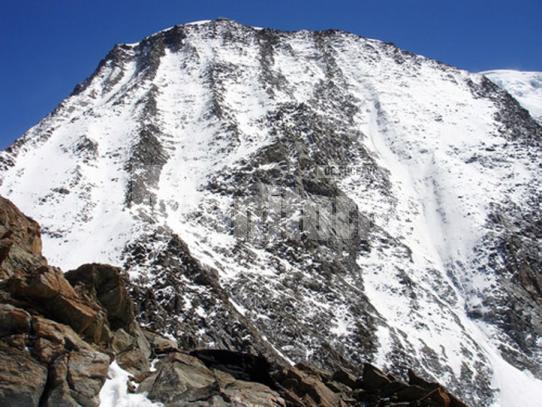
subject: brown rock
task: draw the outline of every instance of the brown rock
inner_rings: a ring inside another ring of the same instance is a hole
[[[219,384],[221,393],[227,396],[226,398],[234,405],[245,406],[278,407],[286,405],[284,399],[276,392],[272,390],[267,386],[260,383],[237,380],[231,375],[225,372],[215,370],[214,372]]]
[[[268,360],[263,356],[220,349],[200,349],[190,352],[191,355],[196,357],[204,363],[207,367],[220,370],[229,373],[239,380],[258,382],[266,384],[270,384],[272,380],[269,373],[273,368]]]
[[[366,390],[359,388],[355,390],[354,390],[352,395],[355,400],[360,401],[366,402],[369,401],[376,401],[377,399],[375,396]]]
[[[424,398],[430,392],[427,390],[420,386],[414,385],[410,385],[400,390],[395,393],[395,397],[398,401],[411,402],[417,401]]]
[[[42,257],[41,252],[42,247],[40,233],[40,227],[35,221],[30,218],[25,216],[13,203],[0,196],[0,278],[6,278],[15,274],[20,269],[25,270],[29,268],[47,264],[46,260]]]
[[[275,378],[283,389],[281,393],[286,400],[288,402],[303,406],[320,406],[325,407],[342,406],[343,404],[339,396],[330,389],[316,376],[310,375],[293,366],[289,368],[285,368]]]
[[[16,335],[12,335],[2,338],[3,342],[10,347],[20,350],[25,350],[27,347],[29,340],[29,335],[27,334],[14,334]]]
[[[326,382],[332,380],[332,378],[333,374],[331,372],[318,368],[314,366],[303,363],[299,363],[295,365],[296,368],[310,375],[318,377],[321,381]]]
[[[98,394],[105,381],[109,365],[111,361],[108,355],[96,351],[88,350],[81,350],[79,351],[70,353],[68,361],[67,381],[70,386],[72,397],[80,404],[86,406],[99,406],[99,401]]]
[[[66,279],[75,287],[77,292],[88,301],[99,305],[105,312],[109,326],[113,329],[110,345],[111,349],[115,355],[119,366],[133,374],[138,375],[150,369],[149,359],[151,354],[151,348],[143,332],[135,320],[134,304],[129,296],[125,286],[125,282],[120,269],[108,265],[96,264],[87,264],[65,274]]]
[[[138,327],[133,330],[137,331],[132,336],[122,329],[119,329],[113,333],[111,348],[115,355],[116,360],[120,367],[135,375],[138,375],[149,370],[150,366],[149,360],[151,353],[150,348],[147,341]]]
[[[14,243],[11,239],[7,238],[4,238],[0,239],[0,265],[2,264],[4,260],[8,257],[9,252]]]
[[[37,338],[34,342],[33,350],[33,354],[41,361],[45,363],[49,363],[59,356],[65,352],[64,345],[65,344],[52,341],[48,339],[42,338]]]
[[[89,344],[81,339],[69,326],[55,322],[45,318],[37,316],[33,318],[32,326],[36,338],[33,345],[33,353],[42,361],[46,363],[51,363],[58,357],[63,354],[73,351],[78,351],[82,350],[91,351],[95,351]]]
[[[403,390],[408,389],[409,385],[401,381],[394,381],[379,388],[378,390],[378,394],[382,397],[389,397]]]
[[[8,282],[8,287],[12,295],[16,298],[22,299],[35,306],[48,317],[68,325],[93,343],[106,343],[109,338],[109,330],[106,323],[105,317],[99,308],[81,299],[59,269],[47,266],[42,266],[28,274],[12,277]]]
[[[8,304],[0,304],[0,337],[17,334],[26,333],[30,332],[30,327],[31,317],[29,313],[21,309]]]
[[[110,346],[114,354],[117,355],[122,352],[128,350],[132,345],[133,339],[134,338],[121,328],[112,333],[112,337]]]
[[[431,395],[427,397],[429,399],[438,406],[463,407],[467,407],[467,405],[447,391],[447,390],[438,383],[434,382],[430,382],[422,378],[409,369],[408,374],[409,383],[418,386],[427,390]]]
[[[34,337],[31,348],[31,353],[25,352],[27,358],[39,366],[37,359],[49,367],[47,386],[44,390],[44,395],[40,397],[45,406],[74,406],[78,405],[97,406],[97,395],[105,379],[110,361],[109,356],[94,349],[84,341],[68,326],[36,315],[31,321],[32,331]],[[48,370],[43,366],[46,378]],[[8,348],[9,353],[13,352],[14,348]],[[37,360],[31,359],[32,354]],[[36,404],[21,404],[25,405],[38,405]]]
[[[152,351],[155,355],[158,355],[178,350],[178,346],[176,342],[170,339],[168,339],[152,331],[145,329],[143,329],[144,334],[151,347]]]
[[[11,231],[9,237],[12,238],[15,243],[27,251],[35,255],[41,255],[41,248],[42,248],[39,224],[29,217],[25,215],[10,201],[0,196],[0,224],[4,229],[3,233],[1,230],[2,237],[6,236],[7,231]]]
[[[441,387],[439,387],[428,396],[427,399],[431,401],[432,404],[437,406],[440,407],[450,407],[451,403],[450,397],[446,391]]]
[[[332,377],[331,380],[341,383],[351,388],[352,389],[354,389],[358,387],[358,383],[357,379],[352,373],[347,370],[343,368],[339,368],[338,370],[334,372]]]
[[[219,393],[219,385],[215,378],[214,373],[209,369],[198,359],[190,355],[179,352],[175,352],[167,355],[164,359],[159,362],[156,372],[144,380],[139,386],[138,391],[147,392],[150,399],[162,402],[167,406],[180,405],[183,403],[195,402],[199,400],[207,400]]]
[[[64,354],[55,360],[53,364],[49,368],[49,380],[47,392],[43,398],[45,407],[54,407],[58,406],[73,407],[79,406],[79,404],[72,396],[72,390],[70,387],[67,379],[69,354]]]
[[[441,385],[435,382],[430,382],[418,376],[410,369],[408,371],[408,378],[409,384],[414,385],[416,385],[428,390],[433,390]]]
[[[69,271],[65,274],[66,279],[74,286],[80,287],[97,300],[106,311],[110,327],[114,330],[122,328],[129,332],[131,326],[134,322],[135,318],[134,305],[127,292],[120,269],[109,265],[97,264],[86,264],[75,270]]]
[[[105,311],[109,325],[112,329],[111,348],[120,367],[135,375],[139,375],[150,368],[149,360],[151,353],[151,348],[143,332],[135,320],[134,304],[129,296],[125,286],[125,282],[120,269],[108,265],[96,264],[88,264],[66,273],[65,277],[76,289],[79,295],[91,302],[97,303]]]
[[[84,341],[69,327],[37,316],[33,324],[35,333],[39,336],[34,343],[33,352],[40,359],[49,363],[49,379],[47,393],[43,399],[46,406],[74,406],[78,405],[91,406],[98,406],[98,394],[105,380],[110,361],[109,356],[92,348],[88,343]]]
[[[26,296],[35,298],[41,300],[50,300],[55,299],[55,297],[61,296],[66,299],[77,299],[78,297],[74,289],[64,277],[64,274],[57,268],[47,266],[43,266],[36,269],[32,272],[28,274],[26,279],[23,280],[19,279],[13,281],[22,281],[21,284],[25,284]]]
[[[47,368],[31,358],[28,352],[9,347],[0,341],[0,406],[38,406],[40,399],[45,387],[47,379]]]
[[[70,327],[64,324],[59,323],[43,317],[38,316],[34,317],[32,322],[35,335],[39,337],[46,338],[54,342],[64,344],[71,349],[91,349],[90,345],[83,341],[75,331]]]
[[[330,381],[325,383],[327,387],[331,389],[334,393],[345,394],[343,395],[348,395],[352,394],[352,388],[348,386],[343,383],[335,381]]]
[[[147,392],[150,399],[163,402],[167,406],[193,405],[198,406],[247,406],[280,407],[286,405],[284,400],[278,393],[262,383],[240,380],[228,372],[207,367],[199,358],[180,352],[170,352],[159,362],[156,372],[145,378],[137,390]]]
[[[363,369],[363,374],[360,382],[359,383],[359,387],[366,389],[373,392],[378,391],[382,387],[389,384],[393,381],[396,381],[390,376],[385,374],[371,364],[365,363]]]

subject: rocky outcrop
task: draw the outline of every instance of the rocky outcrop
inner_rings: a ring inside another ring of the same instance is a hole
[[[353,405],[376,406],[402,406],[467,407],[438,383],[429,383],[410,372],[408,382],[396,378],[392,375],[383,372],[369,364],[364,364],[362,376],[356,376],[346,369],[340,369],[334,372],[329,372],[304,365],[300,365],[286,369],[274,374],[275,386],[280,389],[286,400],[293,405],[312,406],[349,406]]]
[[[148,329],[143,330],[145,336],[149,343],[154,356],[163,354],[177,350],[178,346],[177,342],[171,339],[166,338],[159,334],[155,332]]]
[[[93,406],[98,405],[98,394],[104,382],[111,359],[110,355],[98,347],[85,341],[70,327],[36,314],[36,309],[27,308],[30,312],[9,304],[3,303],[0,309],[0,320],[11,322],[3,327],[0,339],[0,374],[1,378],[0,405],[34,406],[41,405],[51,406],[62,405],[74,405]]]
[[[222,350],[198,350],[188,354],[176,351],[164,356],[157,365],[157,370],[143,379],[138,391],[148,392],[150,398],[162,402],[166,406],[193,405],[237,405],[321,407],[372,406],[467,407],[438,383],[428,382],[409,371],[407,382],[383,372],[368,363],[362,367],[363,374],[359,376],[344,368],[331,372],[301,364],[287,367],[280,366],[261,357]]]
[[[135,320],[134,304],[130,298],[126,286],[126,278],[120,269],[108,265],[94,264],[88,264],[66,273],[65,277],[81,295],[98,304],[105,310],[109,327],[112,331],[109,346],[111,350],[116,356],[117,363],[123,368],[133,374],[137,374],[147,371],[150,367],[149,360],[151,353],[150,346],[143,331]]]
[[[239,380],[228,372],[207,367],[201,360],[193,356],[179,352],[175,352],[168,355],[160,361],[155,372],[142,382],[139,389],[148,393],[149,398],[160,401],[166,406],[193,405],[248,405],[271,406],[284,406],[285,402],[278,393],[262,383]]]
[[[137,305],[137,318],[146,327],[175,337],[182,348],[189,350],[205,347],[209,347],[245,353],[263,354],[272,360],[284,363],[284,359],[275,350],[262,336],[259,330],[235,308],[219,281],[216,270],[203,265],[192,255],[185,242],[177,235],[167,228],[161,228],[157,232],[129,245],[126,251],[126,268],[138,276],[133,281],[130,287],[130,291]],[[159,242],[159,250],[151,251],[147,245],[149,241]],[[142,269],[150,269],[152,273],[137,273]]]
[[[77,295],[74,289],[65,278],[61,270],[47,266],[42,266],[28,273],[21,273],[10,278],[7,282],[8,291],[13,298],[26,303],[33,307],[39,312],[55,320],[69,325],[79,334],[93,343],[104,344],[108,342],[111,334],[106,322],[106,316],[102,309]]]
[[[91,295],[78,292],[66,279],[61,270],[48,266],[41,253],[41,242],[38,224],[25,216],[10,202],[0,197],[0,229],[4,236],[9,236],[10,242],[2,245],[3,251],[0,261],[0,323],[0,405],[12,406],[59,406],[97,406],[99,402],[98,394],[105,381],[110,362],[115,354],[112,350],[113,340],[118,332],[108,322],[108,309],[93,299]],[[111,276],[104,272],[104,278]],[[131,323],[135,324],[132,313]]]
[[[41,249],[42,245],[40,233],[40,226],[32,219],[26,216],[14,205],[11,202],[0,196],[0,205],[3,209],[0,213],[0,263],[2,266],[0,278],[4,279],[10,276],[18,269],[23,269],[37,265],[45,265],[46,261],[41,254]]]
[[[86,296],[92,301],[100,304],[107,312],[107,317],[110,327],[115,330],[119,328],[128,329],[134,324],[134,305],[127,292],[125,282],[126,278],[120,269],[108,265],[94,264],[88,264],[82,266],[75,270],[69,271],[64,274],[66,279],[81,295]]]
[[[11,406],[37,406],[46,384],[48,374],[47,368],[34,359],[26,352],[4,342],[4,336],[0,342],[0,358],[2,364],[0,368],[0,405]]]

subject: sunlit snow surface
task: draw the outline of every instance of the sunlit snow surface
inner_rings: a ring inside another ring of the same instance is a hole
[[[512,70],[494,70],[492,71],[481,72],[486,76],[511,94],[515,98],[519,101],[522,106],[530,112],[533,117],[542,123],[542,72],[528,72]]]
[[[20,146],[3,157],[14,158],[14,165],[2,173],[1,192],[44,226],[44,251],[51,263],[67,270],[89,261],[123,265],[123,250],[127,243],[160,225],[168,225],[184,239],[195,257],[218,270],[223,286],[233,288],[242,276],[258,282],[259,294],[272,298],[294,294],[281,292],[277,283],[279,270],[311,277],[310,263],[290,263],[259,247],[247,245],[252,262],[241,262],[234,255],[236,240],[224,226],[233,195],[215,193],[204,187],[214,175],[230,172],[282,136],[270,133],[268,115],[284,103],[307,104],[321,110],[314,102],[317,88],[330,74],[309,31],[282,34],[269,63],[270,75],[280,83],[271,93],[262,81],[261,52],[254,34],[257,30],[234,23],[217,24],[204,21],[185,26],[182,47],[174,51],[167,48],[152,79],[145,79],[134,60],[139,44],[129,44],[122,70],[112,63],[104,65],[83,92],[67,99],[55,112],[26,133]],[[390,184],[388,189],[373,186],[360,162],[352,162],[353,173],[339,179],[340,188],[358,205],[360,212],[397,241],[390,246],[374,231],[370,252],[358,254],[357,263],[363,271],[361,276],[348,275],[343,283],[365,294],[384,322],[376,330],[379,347],[373,361],[382,367],[391,366],[390,357],[400,346],[441,382],[460,388],[458,381],[463,365],[488,377],[497,391],[495,406],[535,407],[542,396],[542,382],[506,363],[497,350],[501,333],[469,320],[464,309],[479,305],[481,298],[495,288],[495,276],[479,270],[487,259],[474,252],[488,232],[486,222],[492,203],[521,205],[540,184],[540,166],[519,149],[510,159],[510,144],[498,131],[499,124],[492,120],[497,108],[489,99],[475,98],[467,82],[480,83],[482,76],[447,67],[417,55],[398,64],[394,47],[341,32],[330,42],[337,68],[345,82],[340,85],[359,109],[345,130],[356,135]],[[168,156],[155,189],[157,205],[126,205],[127,172],[125,167],[137,138],[137,122],[143,120],[143,100],[154,86],[158,89],[153,123],[160,128],[160,141]],[[330,302],[318,295],[295,298],[307,321],[315,311],[335,316],[328,333],[330,340],[348,346],[356,316],[349,309],[347,296]],[[268,341],[287,358],[293,358],[288,344],[278,343],[265,329],[269,317],[264,310],[252,310],[245,302],[250,292],[232,291],[232,302],[262,329]],[[498,77],[524,106],[540,117],[536,101],[537,84],[527,89],[515,81],[524,74],[510,72]],[[112,366],[116,379],[107,383],[108,394],[120,394],[124,375]],[[243,43],[209,34],[221,31],[228,24],[228,33],[243,39]],[[78,146],[91,141],[97,152],[88,156]],[[415,301],[405,291],[403,276],[409,276]],[[219,100],[222,116],[208,114],[215,101]],[[424,363],[428,348],[440,366]],[[303,352],[309,359],[313,351],[308,340]],[[274,170],[271,163],[261,169]],[[143,214],[155,223],[143,221]]]
[[[108,377],[99,394],[100,403],[100,407],[162,407],[163,403],[153,403],[143,394],[134,394],[128,392],[128,380],[131,375],[120,367],[115,360],[110,365],[108,372]]]

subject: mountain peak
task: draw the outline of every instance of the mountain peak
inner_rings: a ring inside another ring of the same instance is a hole
[[[400,364],[412,366],[428,380],[442,378],[443,383],[473,405],[530,406],[540,393],[542,372],[539,238],[540,234],[542,128],[515,99],[483,75],[466,72],[379,42],[340,32],[256,30],[234,22],[215,20],[169,28],[135,44],[116,46],[94,72],[68,99],[0,156],[0,191],[42,224],[44,251],[51,262],[69,270],[81,263],[105,262],[124,267],[131,277],[134,295],[143,305],[139,316],[146,325],[193,347],[210,347],[253,353],[264,346],[288,362],[308,362],[326,370],[369,362],[404,376]],[[517,395],[518,382],[525,391]]]

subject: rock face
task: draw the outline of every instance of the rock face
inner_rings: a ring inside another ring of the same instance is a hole
[[[48,375],[46,367],[38,363],[34,360],[25,352],[7,345],[2,340],[0,343],[0,357],[2,361],[2,367],[0,370],[0,402],[2,405],[39,406],[40,398],[44,390]]]
[[[357,391],[365,388],[369,375],[359,379],[344,369],[331,374],[309,368],[286,366],[279,355],[264,347],[258,355],[211,349],[194,350],[190,353],[179,349],[177,342],[141,327],[135,318],[135,306],[128,293],[126,277],[120,269],[103,264],[87,264],[66,273],[45,264],[38,247],[28,243],[40,238],[35,223],[16,210],[11,202],[0,197],[0,227],[16,237],[0,263],[1,271],[10,277],[0,282],[0,406],[98,406],[100,401],[98,396],[106,379],[112,358],[124,369],[134,375],[132,389],[146,393],[149,399],[167,406],[323,406],[338,406],[355,405],[361,398],[382,404],[381,387],[396,379],[371,384],[370,393]],[[448,406],[452,396],[437,384],[427,383],[416,376],[416,400],[431,402],[430,406]],[[9,262],[10,257],[33,259],[34,263],[18,263],[26,267],[8,271],[3,268],[6,262],[11,268],[15,261]],[[390,377],[371,367],[374,376]],[[153,357],[157,362],[155,368],[150,369]],[[401,389],[413,387],[402,383]]]
[[[45,265],[46,261],[41,255],[42,243],[40,233],[40,227],[36,222],[22,214],[16,206],[2,197],[0,197],[0,203],[3,209],[0,221],[0,262],[2,265],[2,274],[0,278],[5,279],[12,275],[17,268],[24,268],[38,264]]]
[[[2,381],[0,395],[0,404],[5,405],[30,406],[47,405],[45,406],[69,405],[98,406],[98,394],[105,380],[111,358],[107,351],[97,344],[86,342],[68,325],[51,320],[61,313],[50,314],[39,306],[34,306],[32,297],[21,300],[2,291],[2,300],[1,319],[11,321],[7,330],[5,328],[0,340],[2,364],[0,371]],[[50,318],[39,316],[42,311]],[[80,325],[75,324],[74,328],[81,329]],[[66,322],[70,318],[59,318]],[[15,307],[10,302],[24,308]]]
[[[125,283],[126,276],[123,276],[120,269],[108,265],[94,264],[87,264],[65,274],[66,279],[71,283],[80,294],[99,304],[106,311],[108,325],[112,331],[110,339],[110,347],[116,356],[117,363],[123,368],[133,374],[138,374],[146,371],[150,368],[149,359],[151,355],[150,346],[143,331],[135,320],[134,305],[128,294]]]
[[[98,394],[105,381],[111,359],[112,338],[117,336],[119,330],[116,325],[109,325],[108,318],[114,319],[118,317],[117,309],[111,305],[125,302],[129,304],[126,308],[133,309],[133,304],[130,299],[115,292],[110,302],[99,303],[91,290],[77,292],[59,269],[48,266],[41,254],[41,242],[38,224],[25,216],[10,202],[0,196],[0,231],[11,240],[0,260],[0,272],[3,277],[0,282],[0,359],[0,405],[13,406],[77,406],[99,406]],[[95,277],[99,282],[112,279],[111,272],[106,272]],[[132,326],[136,326],[132,312],[128,317]],[[98,291],[102,298],[108,298],[106,292]],[[142,339],[148,350],[149,346],[141,333]],[[119,292],[126,293],[123,285]],[[122,352],[117,356],[122,360]],[[88,265],[90,269],[98,266]]]
[[[509,94],[482,75],[466,72],[383,43],[336,30],[287,32],[249,27],[223,19],[174,27],[132,44],[117,45],[99,65],[95,73],[52,113],[0,155],[0,191],[42,223],[45,249],[51,263],[70,271],[83,263],[107,262],[126,270],[133,285],[128,290],[138,304],[134,312],[146,328],[178,338],[182,349],[216,348],[241,353],[261,354],[275,363],[306,363],[331,372],[346,366],[358,377],[365,362],[382,367],[402,378],[408,365],[429,381],[438,380],[473,405],[531,406],[542,390],[540,273],[542,128]],[[70,305],[76,331],[86,338],[115,336],[116,349],[125,349],[127,360],[140,360],[147,351],[131,353],[133,332],[106,317],[107,295],[98,281],[82,282],[79,297],[96,302],[96,325],[84,325],[89,305],[67,296],[58,300]],[[4,256],[12,237],[2,236],[0,256]],[[27,285],[42,283],[33,269]],[[12,257],[8,262],[35,261],[24,257]],[[518,382],[525,391],[517,395]]]

